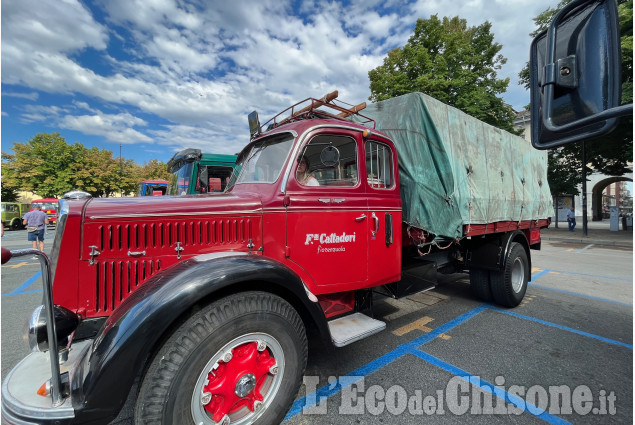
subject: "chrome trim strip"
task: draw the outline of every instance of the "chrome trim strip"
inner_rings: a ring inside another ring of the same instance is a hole
[[[206,254],[201,254],[190,259],[198,262],[202,262],[216,259],[221,258],[233,256],[241,256],[248,255],[248,252],[236,251],[226,251],[222,252],[217,252]]]
[[[242,218],[246,215],[250,215],[257,216],[262,214],[262,209],[260,208],[256,210],[246,211],[234,211],[212,212],[203,212],[181,213],[163,213],[141,214],[130,214],[120,215],[120,214],[96,216],[89,216],[88,219],[94,220],[101,219],[124,218],[156,217],[173,217],[202,216],[235,215],[241,215]]]

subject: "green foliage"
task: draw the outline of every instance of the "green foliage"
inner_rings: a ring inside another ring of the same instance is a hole
[[[114,158],[112,151],[94,147],[90,149],[78,143],[69,146],[59,133],[39,133],[25,143],[14,143],[12,149],[14,154],[2,153],[2,192],[3,200],[12,191],[21,190],[33,192],[42,197],[58,197],[71,190],[83,190],[95,197],[108,197],[118,193],[128,195],[136,193],[140,180],[166,177],[168,173],[166,164],[156,160],[151,160],[142,167],[130,159]]]
[[[1,195],[0,195],[2,202],[17,202],[18,198],[18,195],[16,189],[5,186],[4,181],[0,183],[1,191]]]
[[[58,133],[39,133],[25,143],[14,143],[12,150],[14,154],[2,153],[3,167],[3,179],[8,187],[33,192],[43,197],[54,197],[74,189],[74,179],[72,173],[71,165],[77,161],[82,152],[83,146],[78,144],[68,145],[63,137]]]
[[[622,118],[619,127],[608,137],[586,141],[587,175],[596,172],[608,175],[620,176],[630,171],[628,164],[632,162],[632,134],[633,122],[632,117]],[[582,182],[582,143],[574,143],[549,152],[549,166],[548,173],[551,190],[554,195],[577,193],[571,186]],[[622,104],[633,102],[633,0],[618,0],[618,7],[622,53]],[[573,0],[561,0],[555,8],[549,8],[534,18],[537,29],[529,35],[533,37],[545,30],[557,12]],[[519,74],[519,83],[529,89],[529,69],[528,63]]]
[[[148,180],[169,180],[170,174],[167,169],[167,164],[161,161],[155,160],[157,159],[152,159],[141,166],[139,171],[140,175],[139,181]]]
[[[453,106],[485,122],[513,133],[514,110],[496,96],[505,92],[509,83],[509,79],[498,79],[497,72],[507,60],[499,53],[502,46],[494,41],[490,23],[486,22],[478,26],[468,28],[466,19],[444,17],[442,21],[435,15],[426,20],[418,19],[413,34],[404,47],[397,48],[389,52],[382,65],[369,72],[371,96],[369,100],[378,101],[413,92],[423,92],[445,103]]]

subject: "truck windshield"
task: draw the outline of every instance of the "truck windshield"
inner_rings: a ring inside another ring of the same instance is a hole
[[[170,176],[169,193],[171,195],[184,195],[188,193],[188,188],[190,183],[190,179],[192,171],[193,163],[187,161],[181,168],[176,171]]]
[[[36,205],[38,205],[39,204],[42,210],[56,210],[57,206],[57,204],[51,203],[34,203],[32,204],[32,208]]]
[[[244,155],[237,165],[228,186],[231,187],[235,184],[248,183],[273,183],[278,179],[290,150],[293,145],[294,138],[292,134],[288,134],[278,135],[265,139],[259,141],[254,144],[248,154]]]

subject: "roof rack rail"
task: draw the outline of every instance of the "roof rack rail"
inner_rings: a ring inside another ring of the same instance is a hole
[[[346,121],[351,115],[355,115],[363,119],[360,123],[365,125],[371,123],[374,129],[376,124],[374,120],[360,113],[366,106],[366,101],[356,105],[351,105],[338,100],[339,104],[335,103],[335,99],[339,96],[337,90],[327,94],[320,99],[312,98],[305,99],[287,108],[270,119],[261,126],[261,132],[268,131],[288,123],[300,120],[319,118],[336,119]],[[318,108],[330,108],[332,111]],[[309,105],[303,107],[308,101]],[[301,105],[302,108],[298,109]]]

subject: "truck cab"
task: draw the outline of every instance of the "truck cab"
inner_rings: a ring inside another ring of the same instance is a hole
[[[226,188],[229,180],[232,175],[236,161],[236,155],[228,155],[203,153],[198,149],[186,149],[175,154],[169,161],[167,166],[168,170],[171,173],[169,195],[177,195],[215,193],[223,192]]]
[[[35,204],[39,204],[42,211],[46,213],[50,224],[55,225],[57,222],[58,215],[57,213],[58,207],[59,209],[58,199],[54,198],[45,198],[43,199],[38,199],[31,201],[31,205],[30,209],[33,210]]]
[[[162,196],[167,194],[169,182],[165,180],[145,180],[140,183],[138,196]]]
[[[30,209],[30,205],[21,203],[13,202],[2,202],[1,205],[2,223],[6,228],[10,228],[13,230],[21,229],[23,226],[22,222],[22,218]]]

